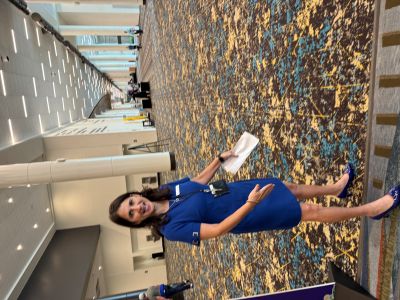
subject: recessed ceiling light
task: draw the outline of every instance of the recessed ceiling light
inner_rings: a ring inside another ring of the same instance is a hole
[[[26,187],[29,188],[31,187],[31,184],[27,184]]]
[[[29,38],[28,31],[26,19],[24,17],[24,24],[26,37],[27,41]]]
[[[13,44],[14,52],[17,53],[17,48],[15,38],[15,34],[13,29],[11,29],[11,32]]]
[[[4,79],[4,75],[3,70],[0,70],[0,76],[2,87],[3,95],[5,96],[7,95],[6,90],[5,82]]]
[[[23,107],[25,118],[29,117],[28,116],[27,114],[26,103],[24,95],[22,95],[22,101]]]
[[[50,69],[52,66],[52,64],[50,51],[48,51],[48,57]]]
[[[39,123],[40,127],[40,130],[42,134],[44,133],[43,126],[41,118],[41,116],[42,115],[38,114]]]
[[[50,208],[46,208],[46,212],[49,213],[50,212]]]
[[[100,265],[98,268],[99,272],[100,271],[102,270],[102,266]]]
[[[41,63],[42,75],[44,82],[46,79],[45,74],[44,65],[45,64]]]
[[[37,97],[37,93],[36,82],[35,77],[32,77],[33,84],[35,97]]]
[[[34,229],[37,229],[38,228],[38,224],[36,222],[33,226]]]
[[[9,128],[11,139],[11,143],[14,144],[15,144],[15,140],[13,130],[12,123],[11,119],[8,119]]]
[[[51,112],[49,103],[49,99],[46,95],[46,100],[48,112],[50,115]]]
[[[40,43],[39,30],[37,26],[36,29],[36,33],[38,46],[40,47]]]
[[[57,46],[55,40],[53,41],[54,47],[55,55],[57,58],[58,55],[57,50]]]
[[[59,112],[57,111],[56,113],[57,115],[58,127],[61,127],[60,116],[59,117]]]
[[[14,202],[12,197],[11,196],[8,200],[8,203],[13,203]]]
[[[19,244],[16,249],[18,251],[22,250],[23,248],[22,244]]]

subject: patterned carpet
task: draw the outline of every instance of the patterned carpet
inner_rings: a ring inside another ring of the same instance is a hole
[[[332,197],[307,200],[325,205],[355,206],[361,201],[364,166],[374,4],[373,0],[344,1],[257,0],[241,1],[183,0],[147,0],[145,29],[151,30],[153,74],[151,81],[153,108],[159,139],[170,138],[168,150],[176,152],[177,172],[163,175],[164,181],[198,173],[220,152],[233,146],[243,132],[248,131],[260,138],[260,144],[235,176],[220,172],[216,176],[231,180],[274,176],[287,181],[309,184],[326,184],[339,178],[347,161],[357,166],[357,175],[352,197],[342,200]],[[241,235],[228,235],[222,238],[206,241],[199,247],[169,242],[165,243],[169,282],[190,278],[195,284],[195,289],[186,295],[188,299],[222,299],[290,289],[327,282],[327,261],[333,261],[352,277],[356,274],[360,220],[354,220],[333,225],[305,223],[291,230]]]

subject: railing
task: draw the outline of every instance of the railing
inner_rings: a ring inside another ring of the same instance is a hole
[[[111,96],[108,92],[107,94],[103,95],[94,107],[92,111],[89,116],[89,118],[95,118],[97,114],[99,114],[104,111],[109,110],[111,110]]]

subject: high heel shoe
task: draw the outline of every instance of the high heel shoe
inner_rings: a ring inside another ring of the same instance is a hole
[[[371,219],[378,220],[389,217],[391,211],[398,207],[400,203],[400,185],[397,186],[390,189],[387,195],[390,195],[394,198],[392,206],[384,212],[371,218]]]
[[[349,178],[345,186],[341,192],[337,197],[342,199],[347,197],[349,194],[348,195],[348,190],[350,187],[355,176],[355,172],[353,166],[349,163],[348,163],[344,172],[344,174],[348,174],[349,176]]]

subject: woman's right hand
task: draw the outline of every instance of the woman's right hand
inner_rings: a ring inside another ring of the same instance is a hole
[[[246,202],[257,204],[263,200],[267,196],[268,196],[273,189],[275,185],[273,184],[269,184],[260,189],[260,185],[258,183],[253,190],[250,193]]]

